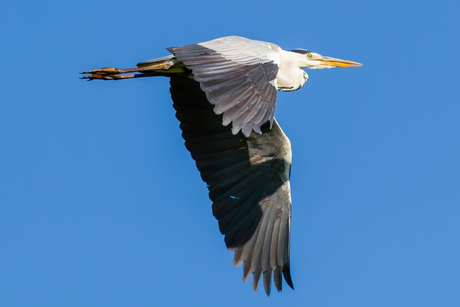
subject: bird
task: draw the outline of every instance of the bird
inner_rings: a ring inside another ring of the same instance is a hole
[[[217,220],[227,248],[234,253],[233,264],[237,266],[243,265],[243,278],[245,282],[253,275],[252,287],[257,291],[262,277],[265,291],[269,297],[273,280],[278,293],[282,290],[282,275],[287,284],[294,289],[290,271],[290,248],[291,202],[290,177],[292,158],[291,144],[274,117],[278,91],[294,91],[300,89],[309,78],[304,69],[317,69],[339,67],[360,67],[361,63],[324,56],[304,49],[284,50],[275,44],[236,36],[227,36],[200,43],[169,48],[170,55],[138,63],[136,68],[120,69],[109,67],[82,72],[87,80],[115,80],[161,76],[170,77],[170,91],[186,147],[194,160],[203,180],[207,184],[213,215]]]

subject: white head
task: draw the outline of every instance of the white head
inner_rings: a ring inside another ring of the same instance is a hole
[[[363,65],[361,63],[324,56],[314,52],[302,49],[289,50],[302,56],[298,58],[300,59],[300,68],[317,69],[329,68],[338,67],[358,67]]]

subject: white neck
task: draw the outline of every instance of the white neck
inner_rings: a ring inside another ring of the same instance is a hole
[[[308,76],[302,68],[306,63],[305,61],[306,57],[301,54],[283,50],[279,50],[280,58],[280,65],[277,77],[277,84],[278,90],[285,91],[293,91],[298,89],[302,87],[308,78]]]

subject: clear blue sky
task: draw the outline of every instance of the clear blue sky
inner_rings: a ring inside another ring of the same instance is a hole
[[[418,306],[460,306],[460,102],[458,62],[460,51],[460,1],[446,1],[238,1],[19,1],[0,3],[0,260],[0,306],[282,306]],[[166,77],[113,82],[81,81],[78,72],[107,66],[132,67],[138,62],[168,54],[164,48],[199,42],[227,35],[238,35],[276,43],[286,49],[303,48],[330,56],[361,62],[363,67],[310,71],[310,79],[301,91],[279,94],[276,117],[293,144],[293,163],[291,181],[293,206],[291,248],[291,267],[295,290],[287,288],[267,298],[262,288],[255,294],[250,284],[241,282],[242,269],[234,267],[212,214],[207,191],[183,142],[169,95],[169,86]]]

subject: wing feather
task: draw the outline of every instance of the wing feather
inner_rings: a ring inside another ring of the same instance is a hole
[[[247,138],[253,130],[260,133],[260,126],[268,121],[272,126],[274,115],[272,111],[276,107],[277,91],[276,80],[280,62],[279,47],[274,44],[252,40],[235,36],[230,36],[202,43],[172,48],[167,49],[193,73],[195,80],[199,82],[210,103],[215,106],[214,111],[218,114],[224,113],[223,122],[224,127],[232,122],[232,133],[236,134],[244,127],[243,133]],[[254,114],[253,109],[257,109],[260,116],[240,116],[244,111]],[[266,104],[274,108],[260,108],[258,104]],[[236,95],[239,99],[225,99]],[[255,100],[252,95],[257,96]],[[245,102],[250,99],[250,103]]]
[[[213,108],[198,82],[185,76],[171,76],[171,92],[186,147],[190,152],[204,181],[208,184],[209,196],[213,203],[213,214],[219,222],[219,229],[224,234],[227,248],[234,253],[233,264],[238,265],[243,264],[243,280],[246,281],[253,272],[253,287],[257,291],[262,275],[265,292],[270,295],[272,275],[277,289],[281,292],[281,279],[282,275],[292,288],[289,266],[289,248],[291,203],[289,181],[291,154],[289,141],[275,120],[272,127],[267,123],[259,127],[262,134],[253,132],[247,137],[241,132],[234,134],[231,127],[222,126],[222,119],[226,114],[217,115],[213,112]],[[248,112],[235,112],[235,119],[245,121],[249,117],[260,122],[264,117],[263,112],[269,112],[273,109],[266,104],[250,109],[255,103],[251,101],[243,101],[247,104]],[[257,84],[252,90],[257,90]]]

